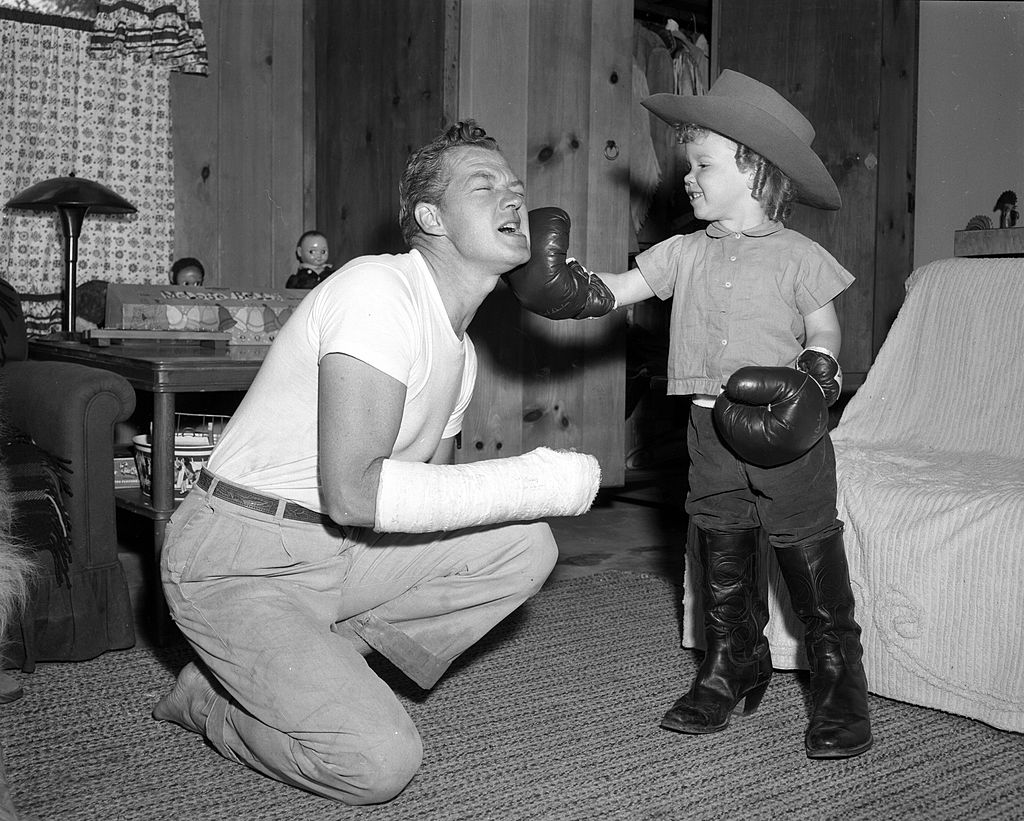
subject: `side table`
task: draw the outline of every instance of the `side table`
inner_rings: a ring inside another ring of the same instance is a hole
[[[174,467],[175,394],[223,391],[246,391],[254,380],[269,346],[206,346],[197,342],[129,342],[104,346],[94,346],[75,340],[40,338],[29,342],[29,354],[32,359],[70,361],[120,373],[137,390],[153,394],[152,473],[152,494],[149,498],[139,489],[117,489],[114,494],[118,507],[152,519],[154,524],[154,557],[158,567],[168,521],[176,506],[173,493]],[[158,642],[163,643],[167,637],[168,621],[161,591],[153,598],[159,611],[155,614],[155,626]]]

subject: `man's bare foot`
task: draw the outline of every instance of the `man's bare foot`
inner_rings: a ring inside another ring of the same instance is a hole
[[[190,731],[203,735],[213,698],[218,694],[196,663],[190,662],[180,672],[174,687],[170,693],[159,701],[152,711],[152,717],[157,720],[174,722]]]

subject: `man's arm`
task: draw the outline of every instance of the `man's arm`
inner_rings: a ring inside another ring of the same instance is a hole
[[[454,439],[442,440],[428,464],[396,461],[389,458],[400,429],[406,386],[361,361],[343,354],[330,354],[321,359],[319,379],[319,467],[327,514],[341,526],[372,527],[381,532],[427,532],[553,516],[579,515],[589,509],[600,484],[600,468],[594,456],[539,448],[525,455],[456,466],[452,462]]]
[[[377,493],[383,460],[390,456],[400,428],[407,387],[394,378],[351,356],[334,352],[325,356],[320,362],[318,413],[319,471],[328,515],[341,526],[370,527],[374,525]]]

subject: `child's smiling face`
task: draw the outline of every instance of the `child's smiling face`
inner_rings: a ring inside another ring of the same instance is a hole
[[[715,132],[709,132],[685,144],[685,153],[690,169],[684,177],[685,190],[697,218],[708,222],[717,221],[744,228],[752,227],[765,220],[760,204],[752,198],[753,172],[740,170],[735,159],[737,143]]]

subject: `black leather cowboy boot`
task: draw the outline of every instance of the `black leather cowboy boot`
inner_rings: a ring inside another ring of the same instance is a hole
[[[806,756],[816,759],[832,759],[856,756],[868,750],[873,742],[868,708],[866,675],[861,661],[863,653],[860,641],[860,628],[854,619],[854,599],[850,583],[847,562],[841,533],[837,533],[819,542],[801,547],[776,548],[776,555],[796,613],[806,627],[805,645],[809,664],[812,706],[810,720],[805,736]]]
[[[710,533],[698,530],[697,557],[704,571],[702,583],[706,652],[693,685],[664,716],[660,727],[694,735],[724,730],[737,703],[745,698],[744,714],[757,709],[770,681],[772,669],[769,647],[763,633],[768,617],[767,607],[758,582],[757,565],[758,529],[728,534]]]

